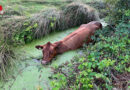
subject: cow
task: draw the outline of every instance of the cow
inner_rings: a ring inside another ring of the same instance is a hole
[[[47,64],[49,62],[58,54],[60,54],[70,50],[74,50],[81,47],[86,41],[87,45],[88,43],[92,42],[91,36],[94,35],[95,31],[99,29],[102,29],[102,24],[100,22],[96,21],[92,21],[87,24],[84,24],[82,25],[76,30],[67,36],[62,40],[58,41],[54,43],[48,42],[44,45],[40,45],[34,46],[38,49],[41,49],[43,54],[43,59],[41,63],[43,64]]]

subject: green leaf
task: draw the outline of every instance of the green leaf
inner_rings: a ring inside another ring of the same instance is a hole
[[[33,27],[36,28],[38,27],[38,24],[36,22]]]
[[[53,28],[54,27],[54,23],[51,22],[51,27]]]

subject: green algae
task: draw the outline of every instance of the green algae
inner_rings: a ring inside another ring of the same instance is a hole
[[[50,81],[48,77],[51,76],[53,69],[53,67],[61,64],[67,61],[70,61],[74,56],[78,55],[77,50],[71,51],[66,52],[60,55],[57,55],[55,59],[48,65],[41,65],[40,61],[36,59],[41,59],[42,57],[42,53],[41,51],[36,49],[35,46],[36,45],[42,45],[48,42],[49,41],[53,43],[54,42],[58,41],[62,39],[66,36],[78,28],[73,28],[65,31],[55,32],[46,36],[39,40],[35,40],[31,43],[27,44],[23,46],[19,46],[15,48],[15,53],[18,53],[23,59],[19,62],[17,63],[15,71],[10,76],[6,81],[7,82],[0,82],[0,90],[39,90],[41,88],[44,90],[51,90]],[[103,26],[105,26],[107,25],[102,19],[101,21]]]
[[[43,88],[41,89],[46,90],[51,89],[50,82],[49,78],[47,77],[51,76],[53,69],[52,67],[59,65],[67,61],[70,61],[74,56],[78,55],[77,52],[77,50],[71,51],[66,52],[60,55],[57,55],[54,61],[53,59],[52,62],[48,65],[41,65],[40,60],[36,60],[42,58],[42,54],[41,50],[37,50],[35,47],[35,45],[42,45],[48,42],[49,41],[53,43],[53,42],[58,41],[62,39],[69,34],[75,30],[77,29],[75,28],[67,30],[66,31],[56,32],[46,36],[43,38],[39,40],[36,40],[31,43],[27,44],[23,46],[19,46],[15,48],[15,53],[18,53],[23,59],[19,62],[16,64],[16,68],[13,74],[14,75],[10,75],[10,78],[8,78],[7,82],[3,84],[1,82],[0,88],[1,86],[0,90],[2,89],[3,90],[37,90],[39,88]]]

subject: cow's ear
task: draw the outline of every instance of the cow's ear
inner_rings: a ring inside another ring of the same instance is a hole
[[[43,49],[43,46],[39,45],[38,45],[34,47],[38,49]]]
[[[51,42],[47,42],[46,47],[50,48],[49,47],[53,44]]]
[[[52,43],[51,42],[47,42],[47,44],[49,47]]]

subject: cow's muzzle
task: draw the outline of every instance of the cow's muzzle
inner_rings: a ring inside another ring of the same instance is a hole
[[[44,65],[49,63],[48,62],[48,61],[43,60],[41,63],[42,64]]]

